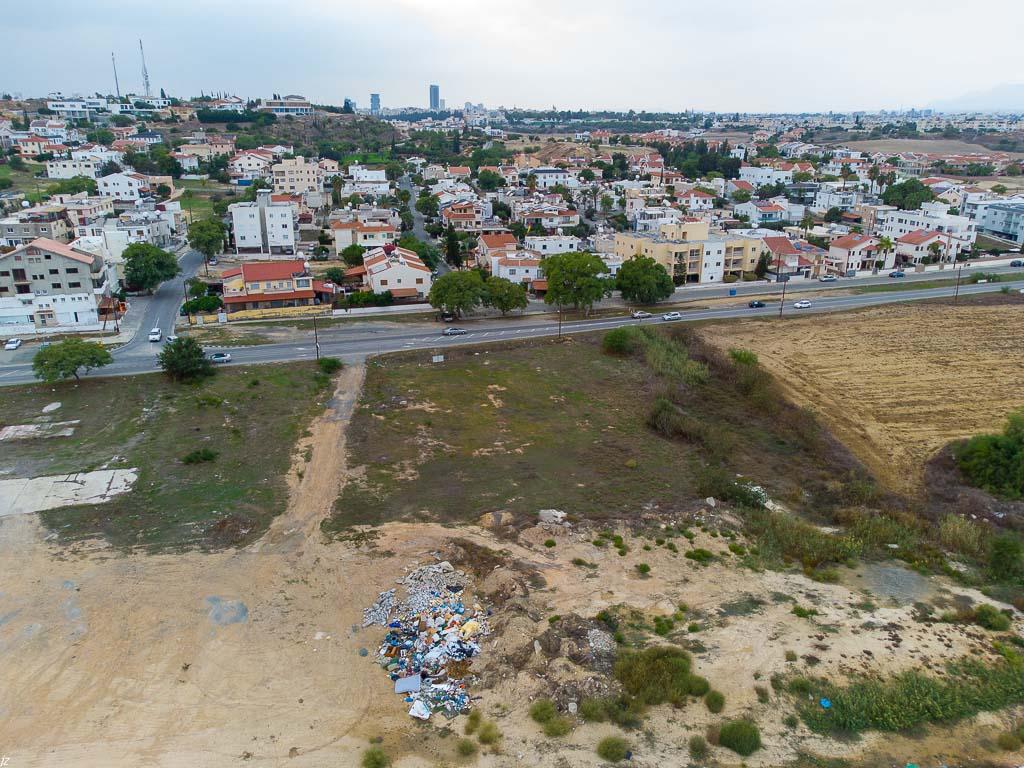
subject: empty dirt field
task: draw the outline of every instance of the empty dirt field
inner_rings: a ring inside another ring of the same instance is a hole
[[[755,350],[763,364],[779,378],[795,400],[815,412],[874,473],[895,491],[914,492],[920,489],[924,463],[938,450],[952,440],[1000,428],[1008,412],[1024,404],[1024,298],[1015,294],[950,305],[929,302],[885,307],[852,313],[791,319],[781,322],[755,321],[707,327],[708,338],[725,348],[740,347]]]
[[[976,144],[954,139],[879,139],[877,140],[864,140],[843,142],[845,146],[867,152],[889,152],[952,153],[969,154],[974,153],[987,154],[997,150],[991,150],[980,144]],[[1010,156],[1019,157],[1024,156],[1023,153],[1007,152]]]

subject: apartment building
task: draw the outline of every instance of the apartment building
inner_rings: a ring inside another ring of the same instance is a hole
[[[952,260],[963,251],[972,249],[977,237],[978,224],[967,217],[948,213],[948,205],[941,202],[927,202],[922,204],[919,210],[904,210],[898,209],[880,213],[875,228],[877,236],[886,236],[895,241],[907,234],[922,229],[932,230],[949,236],[952,243],[948,259]]]
[[[99,324],[99,307],[102,299],[109,296],[116,279],[101,256],[46,238],[38,238],[7,253],[0,254],[0,334],[5,335],[43,331],[70,331],[95,329]]]
[[[256,201],[229,205],[228,212],[231,217],[231,226],[236,254],[245,254],[261,259],[269,259],[277,255],[294,254],[296,245],[295,230],[295,209],[291,202],[285,201],[279,202],[273,201],[271,190],[258,190]]]
[[[274,191],[279,193],[302,194],[313,192],[321,192],[323,188],[323,171],[318,164],[308,161],[302,155],[294,158],[286,159],[272,166]]]
[[[300,116],[312,114],[314,110],[310,102],[304,97],[300,95],[288,95],[278,99],[268,99],[264,101],[259,110],[273,113],[280,116],[289,115]]]
[[[95,159],[57,159],[46,162],[47,177],[53,179],[69,179],[79,176],[96,179],[103,164]]]
[[[548,235],[546,236],[527,236],[524,241],[526,249],[539,253],[543,256],[580,251],[580,238],[570,235]]]
[[[1024,197],[1010,200],[996,201],[990,201],[980,204],[977,209],[977,227],[987,233],[1022,244],[1024,244]]]
[[[358,245],[369,250],[396,242],[398,238],[398,231],[391,223],[380,221],[363,221],[357,219],[349,221],[332,221],[330,227],[334,242],[335,255],[340,255],[343,250],[352,245]]]
[[[71,229],[64,206],[49,204],[21,210],[10,216],[0,220],[0,244],[9,247],[17,247],[37,239],[42,238],[67,243],[71,238]]]
[[[118,202],[134,203],[149,194],[150,190],[149,178],[140,174],[123,172],[108,175],[97,179],[98,191],[101,196],[109,197]]]
[[[539,280],[543,280],[543,274],[541,267],[542,255],[534,251],[528,250],[517,250],[506,253],[499,253],[492,256],[489,263],[490,271],[492,275],[517,283],[525,285],[528,289],[532,288],[534,283]]]

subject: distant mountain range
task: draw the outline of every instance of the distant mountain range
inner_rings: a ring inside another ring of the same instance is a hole
[[[988,90],[973,92],[957,97],[936,100],[927,106],[933,109],[952,112],[963,111],[1009,112],[1024,113],[1024,83],[1009,84],[1005,83],[994,87]]]

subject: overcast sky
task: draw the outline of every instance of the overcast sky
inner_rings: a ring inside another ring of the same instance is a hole
[[[181,0],[171,3],[126,3],[121,0],[50,0],[42,13],[5,13],[4,55],[0,90],[29,95],[114,92],[110,53],[116,53],[122,92],[142,90],[137,38],[143,38],[152,87],[180,97],[225,90],[246,97],[266,97],[273,93],[300,93],[319,103],[339,103],[347,96],[368,107],[370,92],[380,92],[383,106],[427,106],[429,83],[438,83],[449,108],[470,101],[509,107],[660,110],[795,111],[910,108],[1024,79],[1024,0],[861,0],[855,4],[828,0],[588,0],[517,0],[507,3],[456,0]]]

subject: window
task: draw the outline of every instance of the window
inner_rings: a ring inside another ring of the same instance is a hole
[[[79,282],[69,282],[68,285],[69,288],[79,288],[81,287],[81,283]]]

